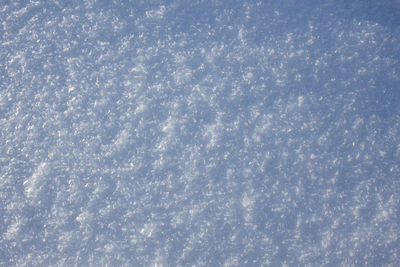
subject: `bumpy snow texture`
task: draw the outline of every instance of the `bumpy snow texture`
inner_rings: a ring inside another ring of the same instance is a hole
[[[201,1],[104,1],[63,1],[19,0],[0,2],[0,265],[17,266],[295,266],[400,266],[400,61],[400,1]]]

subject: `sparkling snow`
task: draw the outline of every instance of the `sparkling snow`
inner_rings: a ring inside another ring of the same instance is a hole
[[[365,266],[395,266],[400,265],[400,9],[400,1],[354,1],[347,3],[330,0],[319,3],[286,1],[95,1],[34,1],[20,0],[0,2],[0,265],[9,266]]]

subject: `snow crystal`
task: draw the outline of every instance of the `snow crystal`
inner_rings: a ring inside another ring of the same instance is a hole
[[[400,5],[397,1],[371,2],[357,0],[345,4],[329,0],[322,5],[276,1],[138,1],[69,1],[8,1],[0,4],[0,33],[0,266],[268,266],[348,265],[353,266],[400,265],[398,212],[400,201],[400,144],[399,43],[398,28]]]

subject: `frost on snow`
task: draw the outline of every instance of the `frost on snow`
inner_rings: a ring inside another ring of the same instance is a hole
[[[87,265],[92,266],[195,266],[400,265],[399,259],[400,143],[399,38],[398,31],[400,7],[397,1],[369,4],[359,1],[346,5],[332,1],[319,5],[279,3],[275,1],[244,2],[204,1],[170,1],[162,4],[155,1],[113,2],[88,0],[77,4],[58,1],[21,1],[0,4],[0,37],[0,265],[15,266]]]

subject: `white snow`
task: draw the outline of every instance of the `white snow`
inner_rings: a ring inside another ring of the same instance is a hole
[[[272,1],[244,2],[226,1],[184,2],[138,1],[130,2],[85,1],[81,3],[34,1],[0,3],[0,265],[9,266],[216,266],[399,265],[398,215],[400,196],[400,176],[399,41],[395,27],[400,6],[393,1],[386,20],[381,19],[385,4],[353,1],[349,6],[330,0],[323,5],[289,4]]]

